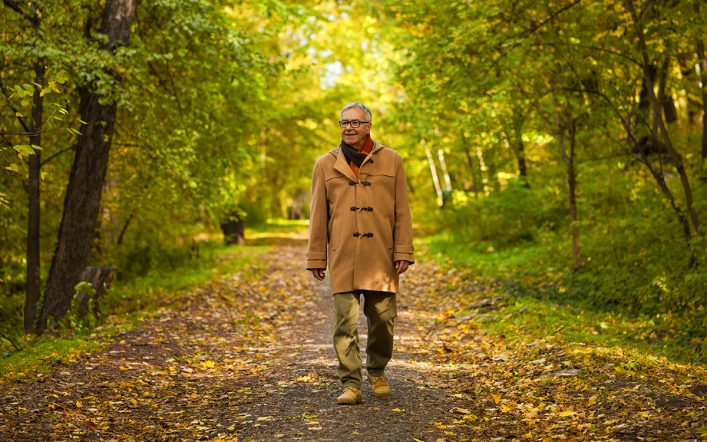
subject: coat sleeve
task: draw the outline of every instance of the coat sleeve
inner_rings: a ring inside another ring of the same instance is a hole
[[[325,179],[321,166],[320,161],[317,161],[314,167],[312,178],[311,195],[309,237],[308,248],[306,258],[306,267],[308,270],[315,269],[325,269],[327,266],[327,254],[328,232],[329,211],[326,192]]]
[[[411,212],[408,199],[406,174],[404,170],[402,158],[398,155],[396,160],[395,197],[395,218],[394,241],[394,261],[404,260],[414,263],[414,252],[412,234],[412,229]]]

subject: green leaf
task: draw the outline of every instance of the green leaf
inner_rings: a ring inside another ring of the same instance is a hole
[[[92,296],[95,295],[96,292],[91,283],[86,281],[80,281],[74,288],[77,293],[85,293]]]
[[[13,149],[18,152],[19,155],[26,156],[33,155],[34,151],[30,145],[16,145],[12,147],[14,148]]]

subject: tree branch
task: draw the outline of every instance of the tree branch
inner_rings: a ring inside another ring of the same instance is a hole
[[[40,164],[40,168],[44,166],[47,163],[56,157],[70,150],[73,150],[73,147],[69,146],[71,147],[65,148],[53,154],[47,158],[43,160]]]

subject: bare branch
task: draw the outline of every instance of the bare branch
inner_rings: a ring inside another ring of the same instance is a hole
[[[55,153],[43,160],[40,164],[40,168],[44,166],[47,163],[56,157],[68,151],[73,150],[73,147],[69,147],[61,150]]]

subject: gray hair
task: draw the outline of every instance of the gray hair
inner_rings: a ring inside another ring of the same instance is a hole
[[[368,122],[372,121],[372,114],[369,108],[365,105],[359,102],[350,102],[344,106],[340,113],[340,118],[343,118],[343,113],[347,110],[353,108],[358,108],[364,111],[367,116]]]

